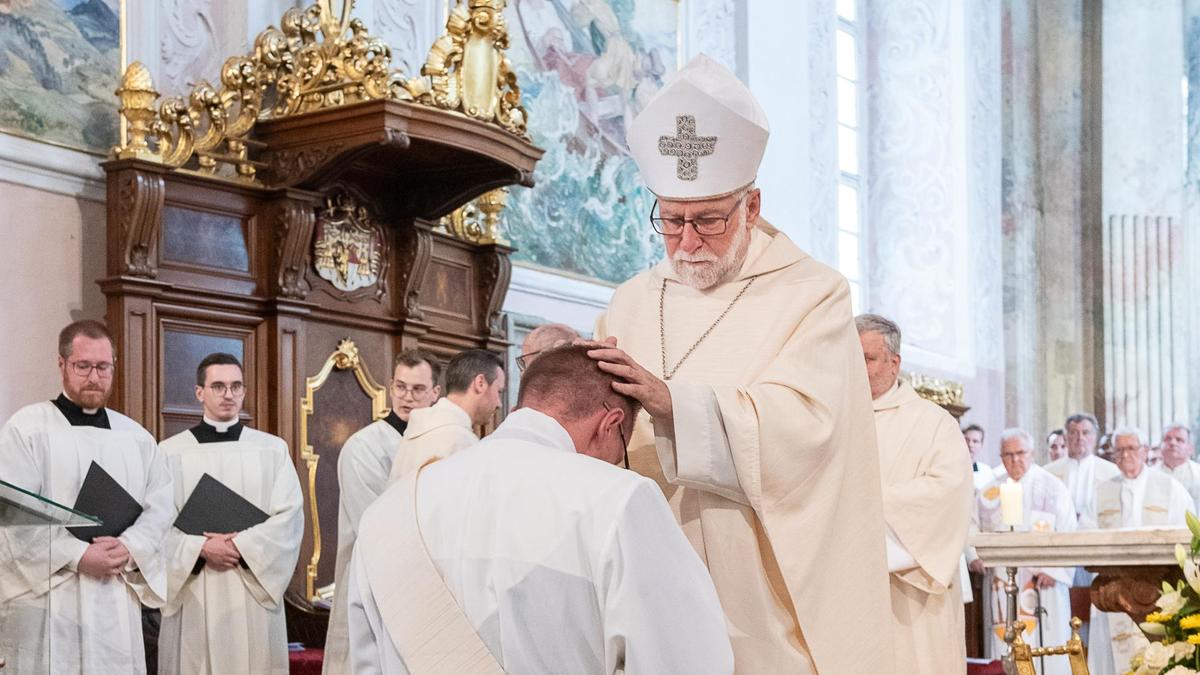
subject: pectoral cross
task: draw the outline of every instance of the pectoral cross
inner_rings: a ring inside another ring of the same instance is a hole
[[[676,137],[660,136],[658,148],[661,155],[677,158],[677,177],[684,181],[695,181],[698,177],[698,158],[713,155],[718,138],[714,136],[698,137],[696,133],[696,121],[694,115],[677,115],[676,120]]]

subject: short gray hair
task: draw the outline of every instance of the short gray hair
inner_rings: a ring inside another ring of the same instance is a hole
[[[1149,447],[1149,442],[1147,436],[1140,429],[1129,426],[1124,426],[1113,431],[1110,435],[1114,447],[1118,438],[1125,436],[1134,436],[1138,441],[1140,446]]]
[[[896,323],[880,315],[866,313],[855,316],[855,324],[858,333],[873,332],[881,334],[890,353],[894,355],[899,355],[901,346],[901,331]]]
[[[1172,431],[1177,429],[1185,431],[1187,433],[1188,441],[1190,442],[1192,438],[1192,432],[1189,426],[1183,423],[1177,422],[1164,427],[1162,434],[1162,438]]]
[[[1064,429],[1065,431],[1070,424],[1077,424],[1085,421],[1091,424],[1095,432],[1099,435],[1101,431],[1099,423],[1096,417],[1090,413],[1084,412],[1078,412],[1069,416],[1064,423]]]
[[[1008,440],[1019,439],[1023,442],[1028,451],[1032,452],[1035,448],[1034,440],[1031,434],[1020,428],[1012,427],[1006,429],[1001,433],[1000,440],[1001,444]]]

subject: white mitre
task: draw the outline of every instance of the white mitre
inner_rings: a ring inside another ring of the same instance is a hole
[[[660,198],[675,200],[707,199],[731,194],[754,181],[766,147],[769,131],[765,113],[748,88],[728,69],[704,54],[699,54],[669,80],[631,124],[627,137],[628,144],[648,189]]]

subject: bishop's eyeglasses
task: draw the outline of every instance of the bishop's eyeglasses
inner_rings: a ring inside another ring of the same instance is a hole
[[[653,228],[658,234],[666,236],[681,236],[687,224],[691,223],[697,235],[704,237],[723,235],[727,230],[729,221],[750,192],[748,190],[738,199],[728,213],[724,216],[705,216],[694,218],[670,217],[663,217],[660,212],[660,205],[656,198],[649,218]]]

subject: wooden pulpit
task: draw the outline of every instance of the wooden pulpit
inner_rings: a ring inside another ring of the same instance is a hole
[[[187,95],[160,101],[148,71],[136,62],[127,69],[120,91],[124,138],[107,163],[107,276],[99,283],[107,298],[107,320],[116,340],[119,372],[112,404],[162,439],[189,427],[201,418],[193,392],[196,365],[210,351],[231,352],[243,360],[248,394],[243,415],[246,423],[287,440],[305,491],[306,534],[289,597],[311,603],[315,588],[332,581],[333,548],[319,549],[314,527],[336,528],[337,481],[308,479],[315,452],[301,437],[306,384],[349,339],[367,371],[388,382],[394,354],[417,346],[442,359],[465,348],[507,349],[500,309],[510,280],[510,250],[497,229],[506,185],[532,186],[533,167],[542,154],[525,135],[525,113],[503,49],[508,39],[493,3],[459,3],[418,77],[407,78],[390,66],[390,49],[357,20],[323,0],[305,10],[292,9],[258,36],[252,53],[225,61],[216,86],[203,82]],[[370,423],[377,401],[346,414],[353,424]],[[473,199],[469,212],[455,211]]]

